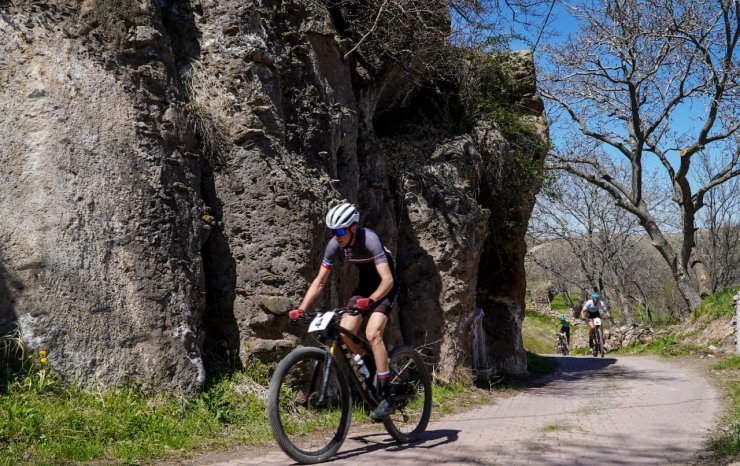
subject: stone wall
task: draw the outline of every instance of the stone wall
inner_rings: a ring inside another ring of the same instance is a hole
[[[340,198],[359,204],[363,224],[378,231],[397,258],[403,291],[386,338],[392,343],[431,344],[441,371],[448,379],[470,365],[470,349],[463,324],[477,305],[483,308],[490,355],[498,368],[520,374],[525,363],[520,333],[524,299],[524,234],[536,186],[495,183],[480,174],[492,159],[505,166],[522,156],[541,162],[544,152],[518,153],[495,126],[483,121],[428,148],[428,161],[418,177],[400,177],[376,130],[382,115],[392,114],[420,90],[392,62],[368,70],[361,60],[346,60],[347,40],[335,29],[333,17],[316,2],[95,0],[18,1],[0,5],[0,160],[4,176],[0,177],[0,319],[18,326],[29,349],[49,349],[49,365],[69,380],[112,385],[134,381],[189,391],[200,390],[209,370],[237,367],[252,355],[272,362],[304,340],[303,328],[288,321],[287,310],[296,305],[316,272],[328,235],[322,223],[325,210]],[[518,97],[531,107],[540,140],[546,138],[530,55],[521,57],[527,91]],[[346,266],[339,266],[321,302],[329,306],[344,302],[356,278]]]

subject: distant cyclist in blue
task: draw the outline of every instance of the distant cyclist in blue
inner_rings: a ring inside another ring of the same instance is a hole
[[[398,292],[398,281],[396,280],[394,263],[390,253],[383,245],[377,233],[371,229],[359,227],[360,213],[351,203],[342,203],[330,209],[326,216],[326,225],[331,231],[332,237],[325,249],[324,257],[318,273],[306,293],[299,307],[289,312],[289,317],[294,320],[309,309],[325,288],[336,257],[339,256],[355,265],[359,271],[359,282],[349,301],[348,306],[354,306],[362,311],[362,316],[343,315],[341,325],[355,333],[359,330],[365,316],[369,316],[366,328],[366,337],[371,345],[375,361],[365,361],[369,367],[376,367],[379,384],[381,400],[377,408],[370,413],[370,417],[375,420],[384,420],[394,411],[394,404],[389,392],[389,381],[390,375],[387,350],[383,341],[383,333]],[[342,334],[344,341],[355,353],[365,356],[364,350]]]

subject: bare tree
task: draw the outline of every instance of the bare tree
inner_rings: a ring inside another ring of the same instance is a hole
[[[358,61],[369,71],[382,71],[378,68],[389,60],[406,70],[410,78],[423,82],[453,79],[460,72],[462,58],[471,50],[490,52],[506,50],[510,39],[515,36],[515,27],[540,29],[552,0],[310,0],[314,3],[327,6],[339,30],[349,41],[349,46],[344,52],[344,58]]]
[[[630,310],[636,285],[633,272],[644,259],[638,246],[641,241],[638,224],[634,217],[622,215],[606,193],[595,186],[585,183],[578,177],[567,174],[558,178],[556,182],[540,193],[530,224],[529,235],[550,241],[555,240],[565,245],[574,260],[560,254],[553,256],[549,254],[529,254],[529,259],[547,271],[561,282],[581,290],[596,291],[610,290],[618,308],[629,324],[635,323]]]
[[[709,271],[709,284],[711,293],[740,283],[740,178],[734,178],[729,181],[712,189],[706,196],[705,207],[702,211],[699,219],[701,228],[698,232],[697,239],[698,249]],[[700,166],[699,179],[703,182],[707,182],[716,169],[713,159],[706,157],[702,157]]]
[[[551,157],[552,167],[572,173],[607,192],[617,206],[636,217],[671,270],[679,290],[689,309],[695,309],[702,297],[690,274],[690,259],[695,253],[696,217],[711,190],[740,174],[740,147],[738,143],[740,124],[740,82],[737,47],[740,30],[740,0],[691,1],[685,0],[601,0],[573,7],[572,13],[582,24],[579,33],[560,47],[548,48],[551,64],[541,74],[545,97],[550,105],[550,117],[555,128],[563,125],[568,144],[558,144]],[[674,203],[681,220],[681,243],[677,249],[667,238],[665,228],[656,218],[644,195],[644,172],[647,161],[657,162],[670,184]],[[704,184],[695,187],[692,166],[695,156],[704,152],[723,162]],[[614,167],[626,167],[630,175],[624,183],[613,172]],[[695,269],[699,276],[709,276],[704,271]],[[701,260],[691,265],[702,268]]]

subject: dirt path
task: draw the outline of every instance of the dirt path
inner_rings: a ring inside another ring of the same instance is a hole
[[[560,357],[561,369],[540,383],[498,403],[468,412],[445,417],[430,424],[424,438],[413,445],[397,445],[382,431],[359,433],[351,430],[347,440],[334,460],[328,463],[334,465],[376,465],[468,464],[499,465],[687,464],[700,448],[720,411],[719,392],[692,367],[654,358],[618,356],[618,358]],[[276,448],[272,451],[246,451],[242,457],[213,462],[194,461],[185,464],[229,466],[291,464],[291,460]]]

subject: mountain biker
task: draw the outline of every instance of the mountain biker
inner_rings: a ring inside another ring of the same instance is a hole
[[[359,227],[360,213],[351,203],[342,203],[330,209],[326,216],[326,225],[331,231],[332,237],[325,249],[324,257],[317,275],[308,289],[299,307],[290,311],[288,316],[294,321],[308,309],[324,290],[337,255],[357,266],[359,273],[359,282],[347,305],[361,310],[361,316],[343,315],[341,325],[354,333],[358,332],[365,316],[369,316],[366,328],[366,337],[372,348],[375,361],[369,361],[362,348],[345,335],[342,335],[345,344],[354,352],[361,355],[368,366],[376,368],[381,400],[377,407],[369,415],[374,420],[385,420],[395,409],[389,390],[390,375],[387,350],[383,341],[383,333],[398,292],[398,282],[395,277],[395,267],[390,253],[383,245],[377,233],[371,229]]]
[[[570,346],[570,325],[565,316],[564,315],[560,315],[559,317],[559,321],[560,327],[559,333],[565,333],[568,346]]]
[[[585,302],[581,310],[581,318],[586,319],[589,327],[589,348],[593,348],[594,343],[593,339],[595,330],[593,319],[597,317],[602,317],[602,312],[604,317],[608,318],[610,317],[608,308],[604,302],[600,300],[600,296],[597,292],[591,295],[591,299]]]

